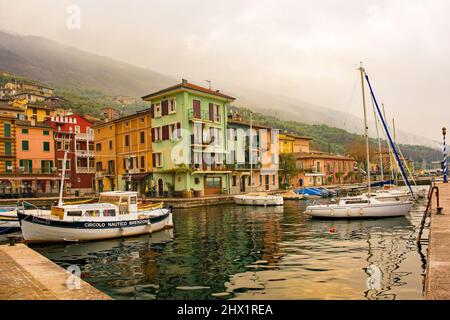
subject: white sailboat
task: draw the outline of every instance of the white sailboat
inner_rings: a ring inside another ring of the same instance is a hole
[[[276,195],[270,195],[265,192],[251,192],[246,194],[234,196],[234,200],[236,204],[240,205],[263,206],[282,206],[284,203],[283,197]],[[250,189],[253,190],[253,132],[252,119],[252,115],[250,112],[250,129],[249,150],[250,172]]]
[[[357,197],[351,197],[340,199],[338,203],[318,205],[313,205],[307,206],[305,212],[312,217],[331,218],[370,218],[393,217],[406,215],[411,209],[413,202],[406,200],[400,200],[400,194],[388,193],[382,193],[375,195],[371,192],[370,169],[369,144],[367,120],[365,100],[364,83],[364,73],[365,71],[361,65],[360,70],[364,116],[366,147],[366,158],[367,166],[366,170],[368,183],[368,194]]]

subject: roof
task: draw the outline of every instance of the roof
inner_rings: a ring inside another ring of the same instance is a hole
[[[16,125],[19,126],[35,127],[40,128],[46,128],[53,129],[53,127],[44,123],[39,122],[35,122],[34,126],[31,122],[32,121],[22,120],[16,120]]]
[[[296,153],[296,158],[299,159],[321,159],[340,160],[345,160],[354,161],[356,160],[351,157],[337,154],[331,154],[323,152],[317,151],[314,151],[310,152],[302,152]]]
[[[216,91],[196,85],[189,83],[186,80],[182,79],[184,80],[180,83],[169,87],[158,91],[147,95],[142,97],[143,100],[147,100],[153,97],[156,97],[168,92],[180,89],[188,89],[200,92],[209,94],[230,100],[235,101],[233,100],[237,100],[233,97],[219,92],[219,90]]]
[[[150,113],[151,109],[149,108],[147,108],[142,110],[134,112],[133,114],[118,118],[112,120],[99,122],[92,126],[92,128],[97,128],[101,127],[105,125],[108,125],[124,121],[128,119],[130,119],[134,117],[138,117],[140,115],[147,114],[145,113]]]
[[[250,123],[245,121],[241,121],[232,119],[228,119],[228,123],[234,124],[238,124],[251,127],[250,126]],[[270,127],[257,124],[253,123],[252,122],[252,127],[255,128],[267,129],[271,130],[275,130],[275,129]]]
[[[293,133],[280,132],[279,134],[281,135],[285,135],[285,136],[294,138],[295,139],[312,140],[313,138],[305,136],[301,136]]]

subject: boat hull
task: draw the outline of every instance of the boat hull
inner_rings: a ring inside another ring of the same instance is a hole
[[[20,224],[17,215],[16,211],[12,211],[8,212],[0,212],[0,234],[6,234],[20,231]]]
[[[260,197],[254,196],[256,197],[248,196],[235,196],[234,199],[236,204],[239,205],[260,206],[281,206],[284,204],[283,197],[279,196],[279,197],[275,196],[269,197]]]
[[[412,206],[412,202],[404,202],[402,203],[383,203],[367,205],[354,205],[350,206],[332,205],[325,205],[311,206],[306,208],[305,213],[313,217],[335,219],[372,218],[377,218],[394,217],[405,216],[410,210]]]
[[[133,236],[155,232],[172,227],[172,213],[168,212],[164,215],[140,219],[117,221],[89,221],[77,222],[57,221],[40,216],[29,215],[19,212],[18,214],[24,240],[28,242],[69,242],[90,241]]]

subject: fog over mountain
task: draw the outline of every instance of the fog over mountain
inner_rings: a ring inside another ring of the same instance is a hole
[[[87,52],[39,36],[27,36],[5,32],[0,32],[0,70],[10,72],[57,86],[88,88],[101,90],[110,95],[128,95],[138,98],[148,93],[176,83],[182,80],[158,72]],[[249,88],[234,82],[223,81],[220,89],[213,83],[214,89],[219,89],[236,97],[236,105],[246,107],[270,115],[275,115],[281,119],[317,124],[325,124],[358,133],[363,133],[363,123],[362,118],[340,111],[306,102],[286,95]],[[417,144],[435,147],[436,143],[429,139],[398,130],[398,143]],[[352,99],[360,100],[359,91],[357,91]],[[372,136],[375,134],[373,123],[370,127]],[[198,83],[203,86],[207,83]]]

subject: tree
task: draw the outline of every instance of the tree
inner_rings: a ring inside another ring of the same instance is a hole
[[[280,181],[283,181],[283,185],[285,189],[290,183],[291,178],[297,174],[296,159],[295,154],[291,153],[283,153],[285,154],[280,154],[279,169]]]

